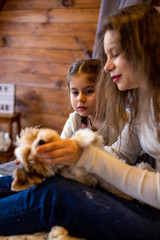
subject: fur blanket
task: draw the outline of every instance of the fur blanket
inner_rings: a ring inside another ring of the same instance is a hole
[[[67,230],[62,227],[58,226],[54,226],[49,233],[42,232],[40,233],[31,234],[27,234],[12,236],[0,236],[0,240],[86,240],[84,239],[76,238],[69,235]]]

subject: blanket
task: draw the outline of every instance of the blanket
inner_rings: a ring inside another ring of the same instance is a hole
[[[6,163],[0,164],[0,175],[3,176],[8,175],[12,175],[13,171],[19,166],[17,165],[16,164],[15,166],[14,161],[11,161]]]
[[[69,235],[67,230],[65,228],[58,226],[54,226],[49,233],[43,232],[31,234],[26,234],[10,236],[0,236],[0,240],[86,240],[84,239],[76,238]]]
[[[0,236],[0,240],[86,240],[84,239],[76,238],[69,235],[67,230],[65,228],[57,226],[54,226],[49,233],[41,232],[42,233],[29,234],[25,234],[12,236],[8,236],[4,237],[5,236]]]

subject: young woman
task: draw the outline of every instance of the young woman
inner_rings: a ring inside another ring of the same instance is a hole
[[[59,162],[70,165],[83,166],[89,172],[96,173],[121,190],[125,193],[146,204],[146,205],[133,201],[129,201],[121,199],[106,192],[90,188],[75,182],[57,176],[49,179],[37,186],[15,194],[0,199],[0,234],[14,234],[31,232],[49,228],[53,225],[57,224],[65,227],[70,231],[82,237],[94,240],[105,239],[135,239],[159,239],[160,229],[160,173],[150,172],[145,170],[141,170],[119,160],[118,158],[125,158],[127,162],[133,164],[142,147],[149,154],[157,159],[160,159],[159,123],[160,107],[159,90],[160,92],[160,57],[160,48],[159,44],[160,34],[160,13],[149,5],[141,4],[131,6],[121,10],[114,16],[107,19],[104,23],[100,36],[100,51],[99,55],[102,60],[102,64],[107,74],[103,72],[101,78],[100,90],[105,87],[107,94],[108,101],[107,108],[104,107],[101,100],[101,113],[107,110],[106,119],[114,126],[118,127],[119,123],[116,119],[125,117],[125,107],[129,108],[131,116],[121,135],[117,142],[110,147],[106,147],[106,152],[100,150],[95,147],[91,146],[85,149],[80,148],[76,142],[70,139],[61,140],[52,144],[41,146],[37,149],[39,161],[46,161],[52,163]],[[0,179],[0,189],[7,192],[10,186],[11,179],[7,177]],[[111,110],[110,114],[110,118],[108,118],[108,110]],[[118,103],[119,108],[115,110]],[[113,154],[107,153],[107,150]]]

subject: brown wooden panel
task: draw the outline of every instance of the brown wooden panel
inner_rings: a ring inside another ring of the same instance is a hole
[[[3,47],[1,48],[0,49],[0,59],[3,60],[14,60],[31,61],[46,62],[67,63],[71,63],[78,59],[79,58],[84,58],[85,56],[84,52],[82,51],[73,51],[61,50],[49,49],[51,50],[45,49],[25,49],[11,48],[7,48]]]
[[[63,77],[52,75],[37,74],[13,73],[7,72],[5,73],[0,73],[0,82],[3,83],[10,83],[15,84],[21,86],[25,86],[45,88],[56,89],[66,89],[66,87],[65,78]]]
[[[4,77],[6,73],[9,73],[14,76],[13,74],[17,73],[22,74],[28,74],[47,75],[52,75],[56,77],[60,76],[65,78],[66,75],[68,70],[71,65],[72,64],[64,63],[65,64],[61,63],[41,62],[23,61],[1,60],[0,60],[0,74],[2,78],[0,79],[3,79],[3,75]],[[11,75],[10,78],[11,80]]]
[[[66,23],[70,23],[83,22],[81,23],[91,22],[95,23],[98,19],[99,9],[72,9],[59,9],[57,10],[31,10],[25,11],[27,10],[10,11],[6,11],[0,12],[0,21],[11,22],[28,23],[26,22],[39,23]]]
[[[40,125],[44,127],[50,127],[61,132],[62,129],[66,120],[67,120],[69,113],[71,110],[69,100],[67,96],[69,92],[58,90],[45,89],[35,88],[31,88],[17,87],[16,90],[16,110],[19,111],[23,112],[22,115],[21,124],[23,128],[27,126],[33,126]]]
[[[69,110],[68,108],[70,105],[67,97],[66,74],[71,64],[80,58],[86,58],[86,52],[93,49],[94,38],[97,26],[98,12],[101,0],[73,0],[74,5],[68,8],[61,5],[62,0],[7,0],[2,12],[0,14],[0,62],[1,66],[0,71],[0,82],[12,83],[16,84],[16,110],[22,112],[22,127],[40,125],[47,127],[51,127],[61,132],[64,124],[68,117]]]
[[[35,35],[54,36],[65,36],[63,37],[70,36],[83,36],[90,37],[95,35],[96,31],[97,24],[95,23],[88,23],[84,24],[80,23],[46,23],[42,24],[34,23],[14,23],[6,22],[4,23],[0,23],[0,29],[1,35],[25,35]]]
[[[13,35],[0,35],[0,47],[7,46],[7,47],[20,48],[45,48],[49,49],[51,48],[73,50],[85,49],[89,50],[93,49],[94,42],[94,38],[90,36],[90,37],[83,36],[78,37],[70,36],[71,37],[66,36],[64,42],[64,37],[62,36],[40,36],[42,37],[37,36],[33,36],[29,35],[25,36],[17,35],[19,36]]]
[[[21,124],[22,128],[27,127],[35,126],[39,125],[45,127],[50,127],[56,130],[60,133],[68,117],[70,111],[71,112],[72,111],[70,107],[70,104],[68,96],[68,91],[46,89],[27,87],[16,86],[16,110],[17,112],[21,112]],[[7,131],[7,128],[4,123],[0,125],[0,130]],[[14,129],[17,126],[13,126],[13,131]],[[16,135],[16,130],[15,133]]]
[[[38,114],[27,112],[29,113],[23,113],[21,120],[22,122],[22,128],[29,127],[39,126],[44,127],[51,128],[55,130],[60,134],[62,131],[64,125],[67,119],[67,117],[62,117],[54,115],[54,112],[52,115],[46,114]]]
[[[53,114],[59,116],[67,117],[70,109],[69,105],[70,105],[68,89],[64,90],[54,89],[41,88],[37,87],[38,88],[29,87],[17,86],[16,89],[16,107],[19,111],[28,112],[47,114]]]
[[[39,114],[31,112],[25,112],[21,114],[21,127],[22,129],[26,127],[32,127],[39,126],[44,127],[51,128],[55,130],[60,134],[62,131],[64,125],[68,117],[61,116],[57,116],[53,114]],[[13,124],[13,138],[15,143],[15,136],[17,135],[16,126],[17,125]],[[7,131],[7,127],[6,124],[1,124],[0,126],[0,130],[5,131]]]
[[[151,4],[155,6],[160,6],[160,0],[152,0]]]
[[[65,8],[61,3],[61,1],[59,0],[48,0],[50,1],[44,0],[26,0],[8,0],[5,5],[4,8],[4,9],[9,10],[20,10],[25,9],[23,10],[32,9],[44,9],[61,8]],[[75,9],[78,8],[99,8],[101,0],[73,0],[74,4],[70,7],[65,9],[73,8]]]
[[[0,10],[2,10],[4,5],[6,1],[7,0],[0,0]]]
[[[80,22],[84,23],[89,22],[97,23],[98,19],[99,11],[99,9],[88,9],[90,10],[84,9],[68,9],[66,12],[66,9],[63,9],[59,10],[52,10],[48,12],[49,23],[50,22],[63,22],[68,23],[72,22],[73,23]]]

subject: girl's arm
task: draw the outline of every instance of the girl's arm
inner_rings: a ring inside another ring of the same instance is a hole
[[[66,122],[63,128],[62,132],[60,136],[62,139],[70,138],[72,136],[73,132],[72,130],[71,119],[69,118]]]
[[[80,117],[76,112],[72,112],[74,113],[71,113],[65,124],[60,137],[63,139],[70,138],[72,137],[73,133],[79,129],[80,127]]]

